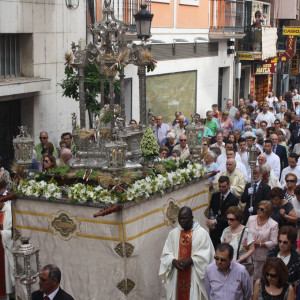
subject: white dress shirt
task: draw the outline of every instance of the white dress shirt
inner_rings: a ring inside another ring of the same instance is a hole
[[[281,168],[280,160],[279,156],[272,152],[269,155],[265,153],[267,158],[267,164],[271,167],[274,172],[274,174],[278,179],[280,178],[280,174]]]
[[[275,120],[275,118],[274,114],[268,111],[267,112],[265,115],[263,112],[259,113],[255,121],[256,124],[260,124],[261,121],[266,121],[267,123],[267,127],[271,127]]]
[[[218,156],[217,161],[218,166],[220,166],[225,160],[225,162],[227,161],[227,157],[226,153],[222,153],[222,154]],[[239,154],[237,152],[236,154],[236,158],[235,156],[236,161],[240,161],[241,163],[241,158]]]

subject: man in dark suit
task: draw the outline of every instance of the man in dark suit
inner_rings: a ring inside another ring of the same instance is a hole
[[[285,147],[281,145],[278,144],[278,138],[277,134],[273,133],[272,135],[271,133],[270,139],[271,139],[273,143],[273,147],[272,151],[278,156],[279,156],[281,163],[281,171],[288,166],[287,152]]]
[[[228,225],[226,213],[227,209],[232,206],[237,206],[239,201],[237,197],[231,193],[230,188],[230,181],[228,176],[220,176],[219,180],[218,180],[220,192],[215,192],[212,196],[209,209],[210,209],[215,217],[214,221],[211,219],[206,222],[206,224],[209,228],[210,232],[210,236],[214,246],[216,248],[217,245],[220,244],[220,238],[224,229],[229,226]]]
[[[291,137],[290,140],[292,144],[292,148],[294,148],[294,145],[300,142],[300,135],[299,126],[298,124],[300,123],[300,116],[296,116],[294,124],[295,123],[298,125],[296,126],[295,126],[291,128],[291,126],[290,125],[289,129],[291,133]]]
[[[295,130],[298,130],[299,132],[299,128],[300,116],[296,116],[294,121],[292,122],[291,123],[289,127],[289,129],[291,133]]]
[[[63,290],[59,286],[61,278],[61,271],[56,265],[50,264],[44,267],[40,276],[40,280],[39,282],[40,288],[39,290],[32,293],[32,300],[51,300],[49,299],[58,300],[74,300],[74,298],[68,294]]]
[[[257,213],[258,203],[263,200],[270,200],[270,198],[269,194],[271,190],[270,186],[265,183],[261,180],[261,177],[263,172],[263,168],[260,166],[256,166],[253,170],[253,178],[254,186],[255,187],[251,188],[251,183],[246,184],[244,192],[241,197],[241,201],[242,203],[246,203],[246,205],[244,209],[244,213],[243,224],[246,224],[248,220],[250,214],[252,215],[256,215]],[[252,206],[250,206],[250,200],[252,194]]]

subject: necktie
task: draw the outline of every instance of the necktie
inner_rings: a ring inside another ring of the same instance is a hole
[[[257,183],[255,183],[254,186],[254,193],[256,193],[257,189]]]
[[[45,295],[44,300],[50,300],[50,299],[47,295],[46,297]]]

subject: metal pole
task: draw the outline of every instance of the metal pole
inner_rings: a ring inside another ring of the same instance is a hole
[[[86,107],[85,103],[84,90],[84,67],[82,66],[80,66],[78,70],[79,78],[79,96],[80,120],[80,125],[81,129],[85,128],[86,124],[85,113]]]
[[[250,166],[251,170],[251,187],[253,190],[254,185],[253,176],[253,166]],[[253,199],[253,194],[251,194],[250,197],[250,207],[252,207]],[[252,212],[250,212],[250,215],[252,215]]]
[[[142,65],[138,66],[138,73],[137,73],[139,77],[139,94],[140,112],[140,124],[145,125],[146,125],[146,118],[147,114],[146,109],[146,79],[145,81],[146,73],[146,67],[145,65]]]
[[[31,294],[31,283],[27,283],[26,286],[27,296],[28,300],[31,300],[32,299]]]
[[[110,112],[111,116],[110,117],[111,124],[111,128],[112,130],[115,126],[114,109],[114,77],[113,72],[111,69],[109,72],[109,94]]]
[[[105,103],[105,90],[104,86],[105,78],[105,68],[103,64],[101,62],[100,65],[100,72],[99,70],[100,76],[100,84],[101,100],[101,105],[103,106]]]
[[[124,68],[121,68],[121,71],[119,75],[120,79],[120,94],[121,92],[120,99],[121,115],[121,117],[125,119],[126,118],[125,113],[125,85],[124,80],[125,76],[124,73]]]

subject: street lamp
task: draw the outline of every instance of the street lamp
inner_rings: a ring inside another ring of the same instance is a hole
[[[21,284],[26,285],[27,295],[27,300],[31,300],[31,285],[36,282],[36,278],[39,276],[41,267],[39,257],[39,251],[38,247],[34,247],[29,241],[30,237],[21,237],[20,239],[22,244],[17,247],[13,249],[14,264],[15,278],[20,280]]]
[[[142,40],[146,40],[151,37],[151,31],[150,33],[152,18],[153,18],[153,14],[152,14],[147,10],[147,6],[146,4],[142,4],[140,5],[141,9],[134,16],[136,24],[137,36],[138,38]]]

